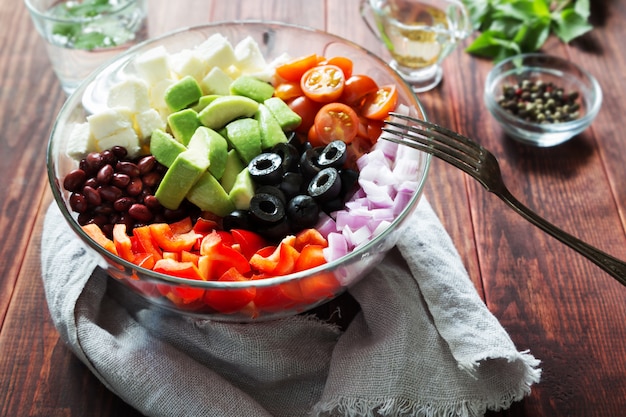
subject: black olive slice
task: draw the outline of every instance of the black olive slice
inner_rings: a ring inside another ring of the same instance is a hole
[[[261,194],[265,193],[274,195],[277,197],[285,204],[288,202],[288,198],[284,192],[279,187],[279,185],[262,185],[256,189],[255,194]]]
[[[247,210],[236,210],[222,218],[222,226],[224,230],[239,229],[243,229],[250,230],[250,221],[249,216]]]
[[[282,158],[277,153],[263,153],[258,155],[250,161],[248,168],[250,175],[254,182],[261,184],[277,184],[281,181],[283,174]]]
[[[341,178],[338,172],[335,168],[330,167],[322,170],[310,181],[307,191],[310,196],[321,202],[329,201],[340,195],[341,191]]]
[[[324,168],[329,167],[333,167],[338,169],[343,166],[347,159],[347,147],[346,143],[340,140],[336,140],[331,142],[323,149],[318,158],[317,163],[319,167]]]
[[[312,148],[307,150],[301,155],[300,162],[300,170],[305,178],[312,178],[322,169],[317,165],[317,161],[319,154],[317,148]]]
[[[278,196],[267,193],[256,193],[251,199],[249,208],[250,218],[257,224],[261,226],[267,226],[278,222],[285,217],[285,206]]]
[[[283,172],[295,172],[298,170],[298,166],[300,157],[298,150],[294,145],[287,143],[278,143],[270,150],[274,153],[278,154],[282,159]]]
[[[279,186],[280,190],[286,195],[288,199],[293,197],[300,193],[303,189],[303,185],[305,182],[302,174],[293,172],[288,172],[284,174],[282,181]]]

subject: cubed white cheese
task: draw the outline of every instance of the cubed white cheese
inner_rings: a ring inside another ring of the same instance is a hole
[[[233,80],[219,67],[213,67],[209,72],[202,80],[200,84],[204,95],[208,95],[212,94],[225,95],[229,95],[230,93],[229,87]]]
[[[89,153],[97,150],[95,139],[90,131],[89,123],[85,122],[73,125],[66,146],[66,154],[71,157],[78,160],[84,158]]]
[[[129,157],[133,158],[139,155],[141,149],[138,136],[133,128],[126,128],[117,131],[108,136],[98,139],[97,143],[98,151],[101,151],[112,148],[114,146],[122,146],[126,148]]]
[[[153,131],[157,129],[165,130],[166,126],[165,121],[161,117],[157,110],[153,109],[149,109],[149,110],[136,114],[135,117],[136,130],[140,140],[140,144],[145,144],[145,140],[151,136]]]
[[[258,44],[252,37],[248,36],[238,43],[234,48],[238,68],[244,73],[251,73],[260,72],[268,66]]]
[[[161,114],[164,119],[168,116],[171,111],[168,106],[164,99],[166,90],[176,82],[172,79],[164,79],[153,85],[150,91],[150,103],[151,107],[157,110]]]
[[[148,84],[144,80],[137,78],[130,78],[114,85],[110,90],[107,103],[109,107],[113,108],[118,107],[127,107],[131,112],[138,113],[150,109],[149,90]]]
[[[195,51],[200,58],[204,61],[209,68],[216,66],[225,69],[232,65],[237,63],[237,59],[233,48],[230,42],[221,34],[214,34],[205,41],[196,47]]]
[[[144,52],[135,59],[134,65],[139,75],[151,85],[152,85],[163,79],[170,78],[170,74],[169,55],[165,47],[161,45]]]
[[[187,76],[191,76],[199,82],[201,81],[208,71],[209,67],[204,60],[193,51],[186,49],[172,55],[170,60],[172,69],[179,79]]]
[[[132,113],[128,108],[118,107],[104,110],[87,117],[91,133],[98,141],[102,138],[106,137],[120,130],[127,129],[133,129]]]

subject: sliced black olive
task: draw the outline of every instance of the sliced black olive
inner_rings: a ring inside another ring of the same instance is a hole
[[[294,145],[287,143],[278,143],[270,150],[274,153],[278,154],[282,159],[283,172],[294,172],[298,170],[298,166],[300,157],[300,154],[298,150]]]
[[[222,226],[224,230],[239,229],[250,229],[250,220],[249,215],[247,210],[236,210],[222,218]]]
[[[302,173],[290,172],[286,172],[284,175],[279,187],[287,197],[288,199],[293,197],[301,192],[303,188],[303,184],[305,183]]]
[[[301,155],[300,162],[300,170],[305,178],[313,178],[320,171],[320,167],[317,165],[317,161],[319,154],[317,148],[312,148],[307,150]]]
[[[342,187],[341,194],[346,201],[352,195],[356,188],[357,180],[358,182],[359,175],[358,171],[351,169],[342,169],[338,171],[341,178],[342,183]]]
[[[262,236],[271,241],[278,241],[291,233],[292,233],[291,227],[287,219],[288,218],[284,218],[276,223],[265,226],[257,229],[256,231]]]
[[[267,193],[257,193],[251,198],[249,210],[251,220],[261,226],[268,226],[272,224],[277,223],[285,217],[285,206],[281,200],[275,195]]]
[[[321,202],[329,201],[340,195],[341,191],[341,178],[338,172],[335,168],[330,167],[322,170],[310,181],[307,191],[312,197]]]
[[[322,210],[328,214],[332,213],[336,211],[341,210],[344,208],[344,200],[341,196],[325,202],[322,205]]]
[[[286,204],[288,200],[288,198],[284,192],[279,187],[282,183],[278,185],[263,185],[261,186],[256,189],[255,194],[263,194],[263,193],[275,195],[277,197],[284,203],[282,204]]]
[[[287,206],[287,217],[292,225],[292,229],[301,230],[305,228],[309,228],[315,226],[319,218],[320,208],[314,198],[309,195],[300,194],[290,200]]]
[[[346,143],[340,140],[336,140],[331,142],[323,149],[318,158],[317,163],[319,167],[323,168],[330,167],[334,167],[338,169],[343,166],[347,159],[347,147]]]
[[[282,158],[277,153],[261,153],[249,162],[248,168],[250,175],[254,182],[261,184],[277,184],[281,181],[283,174]]]

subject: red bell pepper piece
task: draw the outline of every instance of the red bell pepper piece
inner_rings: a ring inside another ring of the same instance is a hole
[[[253,286],[245,289],[207,289],[202,300],[209,306],[217,311],[227,314],[236,312],[240,310],[250,303],[255,298],[256,290]],[[236,268],[232,267],[219,277],[219,281],[249,281],[249,278],[244,277]]]
[[[150,226],[140,226],[142,227],[137,227],[133,230],[133,234],[137,240],[137,244],[140,248],[140,252],[152,254],[156,262],[157,261],[162,258],[162,250],[158,246],[154,240],[150,231]]]
[[[207,256],[212,261],[221,261],[237,269],[240,273],[244,274],[250,272],[251,269],[248,260],[240,252],[223,243],[223,237],[220,233],[213,231],[202,239],[200,250],[200,256]]]
[[[201,280],[203,279],[196,265],[191,262],[182,262],[171,259],[164,258],[157,261],[154,266],[153,271],[182,278]]]
[[[106,237],[98,225],[94,223],[90,223],[82,226],[83,231],[94,240],[97,244],[101,246],[108,251],[112,253],[117,255],[117,250],[113,241]]]
[[[301,231],[296,234],[295,248],[300,251],[307,245],[318,245],[324,247],[328,247],[328,241],[323,236],[317,229],[309,228]]]
[[[190,217],[186,217],[176,222],[168,224],[172,230],[172,233],[177,234],[183,234],[188,232],[192,230],[193,226],[193,224]]]
[[[132,244],[131,240],[126,231],[126,225],[123,223],[116,223],[113,228],[113,241],[115,245],[118,255],[127,261],[134,262],[135,258],[135,255],[132,251]]]
[[[300,253],[300,255],[297,260],[294,267],[294,272],[297,272],[309,269],[325,264],[326,260],[323,253],[323,247],[319,245],[310,244],[305,246]]]
[[[190,250],[196,243],[197,239],[202,236],[191,230],[180,234],[174,233],[170,225],[163,223],[153,223],[149,227],[153,239],[156,243],[163,251],[172,252],[180,252],[184,250]]]
[[[268,245],[266,240],[258,234],[248,230],[242,229],[232,229],[230,232],[232,236],[235,243],[239,244],[240,250],[247,259],[249,259],[258,251]]]

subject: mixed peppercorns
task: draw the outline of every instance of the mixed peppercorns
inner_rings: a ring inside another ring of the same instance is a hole
[[[544,82],[540,80],[526,79],[517,84],[505,84],[502,89],[502,95],[498,100],[498,104],[507,111],[527,121],[541,124],[560,123],[574,120],[580,118],[580,105],[579,101],[580,93],[576,91],[566,92],[560,87],[551,82]]]

